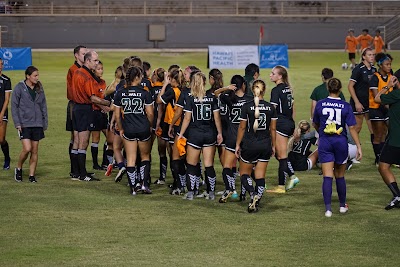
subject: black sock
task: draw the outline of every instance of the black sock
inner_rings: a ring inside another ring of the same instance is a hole
[[[398,187],[397,182],[392,182],[392,183],[387,185],[391,191],[393,195],[393,197],[399,197],[400,195],[400,191]]]
[[[294,175],[294,170],[290,161],[287,160],[288,170],[288,175],[289,177],[293,175]]]
[[[82,179],[86,177],[87,176],[86,165],[86,150],[78,150],[78,160],[79,170],[79,174]]]
[[[9,146],[7,141],[3,141],[5,142],[2,144],[1,143],[1,148],[5,158],[5,160],[10,160],[9,150]]]
[[[286,176],[288,173],[288,171],[287,158],[283,159],[279,159],[278,177],[278,184],[281,185],[285,185],[286,177]]]
[[[134,167],[126,167],[128,180],[129,186],[130,184],[131,193],[133,193],[134,189],[136,185],[137,176],[136,167],[136,166]]]
[[[171,163],[171,168],[173,179],[173,187],[176,188],[182,188],[182,187],[179,175],[179,170],[180,160],[172,160]]]
[[[374,134],[370,134],[370,138],[371,144],[373,144],[374,136]]]
[[[232,180],[234,181],[232,170],[233,169],[228,168],[224,168],[222,173],[223,179],[225,186],[225,190],[233,191],[232,190]]]
[[[180,184],[180,188],[184,188],[186,185],[186,172],[185,161],[183,160],[179,160],[178,179],[179,177]],[[200,172],[196,172],[197,175],[200,176]]]
[[[380,154],[379,148],[380,144],[376,144],[372,143],[373,149],[375,155],[375,159],[377,159],[379,154]]]
[[[70,164],[70,173],[73,173],[74,171],[73,167],[73,163],[72,160],[73,162],[72,156],[73,158],[72,154],[73,142],[71,139],[69,146],[69,150]]]
[[[254,192],[253,182],[252,178],[248,175],[245,174],[241,176],[241,183],[247,192],[248,191],[251,196]],[[242,193],[242,195],[245,195],[245,193]]]
[[[71,152],[71,173],[75,175],[79,175],[80,173],[79,164],[78,155],[78,151],[74,149],[72,149]]]
[[[98,166],[98,143],[92,143],[91,146],[91,151],[93,163],[94,166]]]
[[[105,142],[103,146],[102,162],[102,166],[106,166],[108,165],[107,152],[107,142]]]
[[[215,170],[213,166],[209,167],[206,167],[205,169],[206,177],[207,189],[208,193],[211,192],[215,191],[216,179],[216,175]]]
[[[148,160],[141,162],[141,175],[144,177],[142,177],[145,187],[147,187],[147,189],[150,185],[150,161]],[[142,173],[142,169],[143,167],[143,171]]]
[[[166,156],[162,157],[160,157],[160,168],[159,166],[160,171],[160,175],[159,179],[161,180],[165,180],[166,179],[166,175],[168,163],[168,161]]]
[[[195,190],[196,178],[196,172],[198,168],[196,166],[189,164],[187,164],[187,171],[186,176],[187,182],[186,180],[187,186],[188,191],[193,191]]]
[[[260,199],[261,199],[265,190],[265,178],[259,178],[261,179],[256,179],[255,182],[256,182],[257,192],[256,192],[258,195]]]
[[[237,170],[236,166],[235,168],[234,166],[232,169],[233,174],[236,174]]]

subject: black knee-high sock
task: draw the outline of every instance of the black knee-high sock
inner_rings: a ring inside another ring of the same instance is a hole
[[[228,180],[228,177],[230,174],[232,170],[229,168],[223,168],[222,174],[223,180],[225,186],[225,190],[230,190],[230,184],[229,179],[231,179],[230,177]]]
[[[196,166],[189,164],[187,164],[187,173],[186,171],[187,187],[188,191],[193,191],[195,190],[196,182],[196,173],[198,168]]]
[[[141,173],[144,185],[146,186],[144,187],[149,187],[150,185],[150,161],[148,160],[141,162]],[[142,170],[143,167],[143,172]]]
[[[179,175],[179,170],[180,160],[173,160],[169,163],[171,164],[171,168],[173,179],[173,187],[176,188],[182,188],[182,187]]]
[[[209,167],[206,167],[205,169],[207,189],[208,194],[209,192],[213,192],[215,191],[216,179],[216,175],[215,170],[213,166]]]
[[[179,163],[178,176],[180,180],[180,187],[182,188],[186,187],[186,168],[185,161],[181,159],[180,161],[179,159]],[[197,172],[196,173],[197,175]]]
[[[257,192],[256,192],[259,198],[261,199],[263,196],[265,189],[265,178],[259,178],[261,179],[256,179],[255,182],[256,182]]]
[[[400,191],[398,187],[397,182],[392,182],[394,183],[391,183],[387,185],[391,192],[392,192],[393,196],[394,197],[396,197],[400,196]]]
[[[287,160],[288,170],[288,175],[289,177],[293,175],[294,175],[294,170],[290,161]]]
[[[82,179],[86,177],[87,176],[86,165],[86,150],[84,150],[78,149],[78,158],[79,170],[79,174]]]
[[[373,149],[375,155],[375,159],[378,159],[378,157],[380,153],[379,149],[380,145],[381,144],[378,144],[372,143]]]
[[[161,157],[160,158],[160,167],[159,165],[160,174],[159,178],[160,180],[164,180],[166,179],[166,175],[168,163],[167,157],[165,156]]]
[[[107,152],[107,142],[105,142],[103,146],[102,162],[102,166],[106,166],[108,165]]]
[[[91,151],[93,163],[94,166],[98,166],[98,143],[92,143],[91,146]]]
[[[374,136],[374,134],[370,134],[370,138],[371,144],[373,144]]]
[[[134,167],[126,167],[127,172],[128,182],[130,186],[131,193],[135,192],[134,191],[135,186],[137,181],[136,180],[137,177],[136,166]]]
[[[286,177],[288,175],[288,171],[287,158],[283,159],[279,159],[278,177],[278,184],[281,185],[285,185]]]
[[[1,148],[4,155],[5,160],[10,160],[9,150],[9,146],[7,141],[3,141],[5,142],[2,144],[1,143]]]
[[[385,144],[385,142],[381,142],[379,145],[379,158],[380,156],[380,155],[382,151]]]
[[[70,173],[73,173],[73,167],[72,156],[73,140],[70,140],[69,149],[68,148],[70,160]]]
[[[248,175],[245,174],[241,176],[241,183],[245,189],[245,190],[249,192],[251,196],[253,195],[254,191],[253,182],[252,178]]]
[[[71,152],[71,173],[75,175],[80,175],[79,163],[78,154],[78,150],[74,149],[72,149]]]

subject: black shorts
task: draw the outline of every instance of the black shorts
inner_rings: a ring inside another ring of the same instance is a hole
[[[236,146],[236,142],[237,136],[231,133],[233,132],[228,132],[224,141],[225,147],[225,149],[233,153],[235,153]],[[232,134],[229,134],[230,133]]]
[[[100,110],[92,110],[92,121],[90,125],[90,131],[97,131],[106,130],[108,126],[108,121],[107,114],[104,113]]]
[[[72,117],[73,121],[73,127],[74,131],[82,132],[83,131],[89,131],[90,129],[90,125],[92,122],[92,105],[90,104],[79,104],[75,103],[73,107]]]
[[[160,126],[162,130],[161,138],[165,141],[167,141],[167,143],[170,139],[169,135],[168,137],[169,124],[168,124],[164,122],[160,125]]]
[[[386,163],[389,164],[393,164],[400,165],[400,159],[399,154],[400,156],[400,147],[395,147],[390,145],[386,142],[381,152],[380,157],[380,162]]]
[[[289,137],[293,135],[295,127],[295,124],[293,120],[288,119],[280,117],[281,118],[278,118],[276,126],[276,132],[281,135],[287,137]]]
[[[348,53],[348,56],[349,60],[355,59],[355,53]]]
[[[188,132],[187,137],[187,144],[197,149],[202,149],[200,148],[205,147],[214,146],[216,143],[216,132],[213,130],[202,130],[198,128],[189,128],[187,132]]]
[[[20,140],[24,139],[28,139],[34,141],[38,141],[44,138],[45,137],[44,132],[42,127],[25,127],[21,129],[21,132],[18,131],[19,136]]]
[[[134,133],[124,132],[122,136],[125,139],[129,141],[139,141],[143,142],[147,141],[151,138],[151,134],[150,129],[149,130],[142,132],[138,133]]]
[[[388,109],[381,105],[379,108],[370,108],[369,111],[369,120],[374,121],[385,121],[389,119],[388,114]]]
[[[307,156],[299,157],[294,156],[294,152],[289,152],[288,156],[288,160],[289,160],[294,171],[305,171],[311,169],[310,165],[312,164],[310,160],[309,160]]]
[[[73,131],[73,129],[72,114],[74,103],[74,102],[70,100],[67,105],[66,123],[66,131]]]
[[[2,119],[2,121],[8,122],[8,109],[6,109],[4,115]]]
[[[240,158],[243,162],[251,164],[254,164],[258,162],[268,162],[271,156],[272,152],[271,140],[269,139],[265,139],[265,140],[254,142],[243,142],[241,146],[241,149]]]
[[[353,112],[353,114],[357,115],[361,115],[369,112],[369,101],[368,97],[365,99],[361,99],[359,98],[361,104],[363,105],[364,109],[362,112],[357,112],[355,107],[355,103],[353,99],[351,97],[350,102],[350,104],[352,108]]]

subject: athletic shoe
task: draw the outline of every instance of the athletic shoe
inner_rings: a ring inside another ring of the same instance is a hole
[[[4,161],[3,169],[5,170],[9,170],[10,168],[10,159],[8,159]]]
[[[210,195],[206,192],[208,191],[203,191],[203,193],[202,194],[198,194],[197,193],[196,198],[206,198]]]
[[[132,191],[131,194],[132,196],[136,196],[138,194],[134,191]]]
[[[281,185],[278,186],[272,189],[266,191],[269,193],[283,194],[287,192],[286,191],[285,186]]]
[[[37,183],[37,181],[35,177],[36,176],[29,176],[29,181],[32,183]]]
[[[353,164],[353,162],[349,160],[348,160],[346,164],[346,170],[348,171],[352,168]]]
[[[400,197],[394,197],[390,203],[385,207],[386,210],[390,210],[396,207],[400,207]]]
[[[18,182],[22,182],[23,178],[22,180],[22,169],[18,170],[18,168],[15,168],[14,177],[15,181]]]
[[[215,194],[218,195],[223,195],[225,191],[219,191]]]
[[[215,192],[214,191],[210,191],[205,198],[205,199],[210,200],[215,200]]]
[[[122,167],[119,171],[116,177],[115,178],[115,182],[117,183],[121,181],[123,177],[126,172],[126,168],[124,167]]]
[[[351,160],[354,164],[357,164],[362,163],[354,158]]]
[[[154,183],[154,184],[163,185],[165,184],[165,180],[161,179],[157,179]]]
[[[349,208],[348,209],[348,204],[346,203],[344,207],[340,207],[339,212],[342,214],[347,213]]]
[[[103,170],[103,168],[101,166],[97,165],[93,165],[93,169],[96,170]]]
[[[183,199],[188,200],[193,200],[194,198],[194,192],[192,191],[188,191],[188,193],[186,193],[184,197],[183,198]]]
[[[259,196],[257,195],[256,194],[250,202],[248,206],[248,212],[250,213],[257,212],[258,210],[257,205],[256,205],[259,199]]]
[[[223,194],[219,200],[219,203],[226,203],[228,199],[229,198],[230,198],[233,193],[233,191],[225,190]]]
[[[330,218],[332,215],[332,211],[328,210],[325,212],[325,217],[326,217]]]
[[[239,196],[239,200],[242,202],[246,200],[246,194],[240,194]]]
[[[178,188],[176,188],[172,190],[170,194],[173,195],[181,195],[181,190]]]
[[[297,176],[293,175],[292,175],[289,181],[286,185],[286,191],[289,191],[293,189],[299,182],[299,180]]]
[[[79,179],[81,181],[91,182],[94,181],[100,181],[100,179],[98,179],[92,176],[86,176],[82,178],[81,176]]]
[[[112,163],[108,165],[105,173],[105,176],[110,176],[112,172],[113,168],[113,164]]]
[[[152,190],[151,192],[150,188],[146,187],[142,187],[142,193],[145,194],[152,194]]]
[[[135,192],[140,192],[142,189],[142,185],[139,183],[137,183],[135,187]]]

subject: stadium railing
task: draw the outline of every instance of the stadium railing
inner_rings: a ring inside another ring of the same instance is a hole
[[[292,17],[392,17],[400,13],[400,1],[389,0],[377,1],[357,1],[349,0],[345,1],[341,0],[331,1],[275,1],[253,0],[213,0],[183,1],[169,0],[135,0],[131,1],[127,0],[87,0],[83,1],[73,0],[29,0],[25,1],[0,1],[0,12],[3,11],[0,16],[116,16],[177,16],[200,17],[209,16],[232,17],[273,17],[277,16]]]

